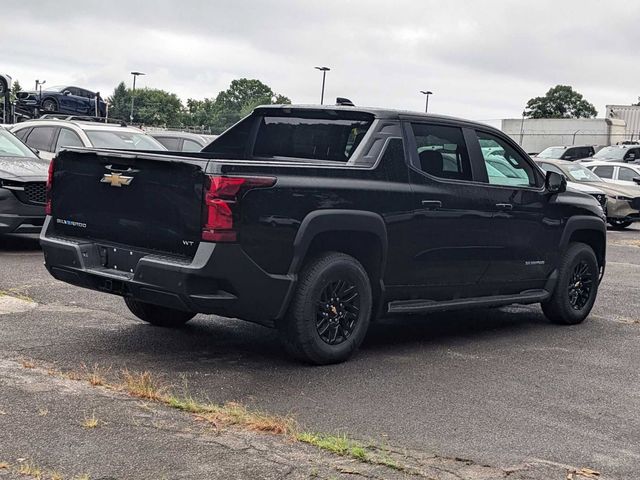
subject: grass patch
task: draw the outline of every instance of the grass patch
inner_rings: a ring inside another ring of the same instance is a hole
[[[228,402],[223,405],[207,404],[198,402],[189,396],[183,397],[170,396],[166,398],[164,403],[172,408],[198,415],[198,417],[203,419],[215,425],[233,425],[242,426],[255,431],[266,432],[276,434],[289,434],[295,431],[295,423],[291,418],[272,415],[261,412],[251,411],[241,404],[233,402]]]
[[[340,436],[315,434],[306,432],[296,434],[296,439],[301,442],[309,444],[326,451],[342,456],[346,456],[360,460],[365,462],[369,461],[369,456],[365,446],[348,438],[344,435]]]
[[[32,369],[34,369],[36,366],[35,362],[29,359],[23,359],[21,362],[23,368]]]
[[[106,375],[110,369],[103,369],[96,364],[90,369],[84,365],[84,367],[87,373],[87,381],[93,386],[103,386],[107,383],[106,379]]]
[[[35,303],[35,301],[30,297],[15,290],[11,289],[12,290],[0,290],[0,296],[6,296],[11,297],[27,302]]]
[[[82,423],[83,428],[92,429],[97,428],[100,424],[101,423],[99,419],[95,416],[95,412],[92,412],[92,415],[89,417],[85,417]]]
[[[38,480],[42,479],[44,473],[42,469],[30,460],[28,460],[20,464],[18,468],[17,472],[22,475],[30,476]]]
[[[151,373],[147,371],[139,373],[124,370],[122,373],[122,377],[123,381],[122,386],[126,392],[135,397],[157,401],[164,402],[165,398],[164,394],[168,387],[154,378]]]

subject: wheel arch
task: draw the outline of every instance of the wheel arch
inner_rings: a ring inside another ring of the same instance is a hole
[[[374,296],[374,319],[378,312],[384,296],[384,289],[383,276],[386,263],[388,243],[386,226],[384,221],[380,215],[372,212],[359,210],[342,210],[329,209],[315,211],[307,215],[301,223],[294,241],[294,254],[289,269],[289,274],[296,275],[302,267],[306,259],[313,255],[328,251],[338,251],[354,257],[362,264],[370,278]]]
[[[579,216],[569,218],[561,239],[561,251],[565,251],[568,246],[571,242],[581,242],[587,244],[593,249],[597,259],[599,266],[602,272],[606,263],[606,225],[602,219],[595,217]]]

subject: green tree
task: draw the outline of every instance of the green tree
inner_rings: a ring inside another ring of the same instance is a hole
[[[16,81],[13,81],[12,91],[15,93],[20,92],[22,89],[18,80],[14,80]]]
[[[524,116],[530,118],[591,118],[597,116],[597,111],[593,105],[583,98],[583,95],[573,90],[572,86],[562,85],[557,85],[549,90],[544,96],[532,98],[527,103]]]
[[[131,98],[130,91],[126,86],[124,82],[120,82],[115,89],[113,95],[108,98],[107,102],[109,105],[109,116],[115,118],[125,120],[129,120],[130,104]]]
[[[184,118],[182,103],[177,95],[160,89],[142,88],[135,91],[133,122],[148,125],[178,127],[182,125]],[[121,82],[115,89],[113,95],[108,98],[110,117],[129,120],[132,94],[132,90],[126,87],[125,83]]]

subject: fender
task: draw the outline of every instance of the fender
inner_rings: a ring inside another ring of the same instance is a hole
[[[572,234],[578,231],[594,231],[602,235],[604,242],[604,249],[602,257],[601,276],[604,272],[604,268],[606,261],[606,224],[603,219],[595,216],[578,215],[569,218],[562,234],[559,247],[560,251],[564,251],[567,247]]]
[[[294,255],[289,270],[289,275],[296,274],[300,268],[311,243],[316,236],[321,233],[335,231],[354,231],[371,233],[379,238],[382,249],[382,266],[386,265],[386,259],[388,244],[386,226],[380,215],[369,211],[357,210],[322,209],[312,212],[303,219],[294,240]]]

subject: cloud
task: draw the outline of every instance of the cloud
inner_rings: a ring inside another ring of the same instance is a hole
[[[109,94],[120,80],[130,81],[130,70],[146,71],[139,84],[177,92],[183,99],[213,97],[233,79],[243,77],[258,78],[299,103],[318,103],[321,75],[312,67],[322,64],[332,67],[327,77],[326,99],[346,95],[358,104],[421,110],[424,101],[419,89],[433,90],[430,106],[435,112],[477,119],[518,117],[528,99],[559,83],[572,85],[603,113],[605,104],[634,102],[640,93],[636,80],[640,74],[635,45],[640,4],[629,1],[478,1],[381,0],[261,1],[138,0],[29,2],[22,0],[4,0],[1,28],[4,38],[12,39],[4,46],[1,69],[19,79],[24,87],[31,87],[35,79],[46,79],[48,84],[77,84]]]

